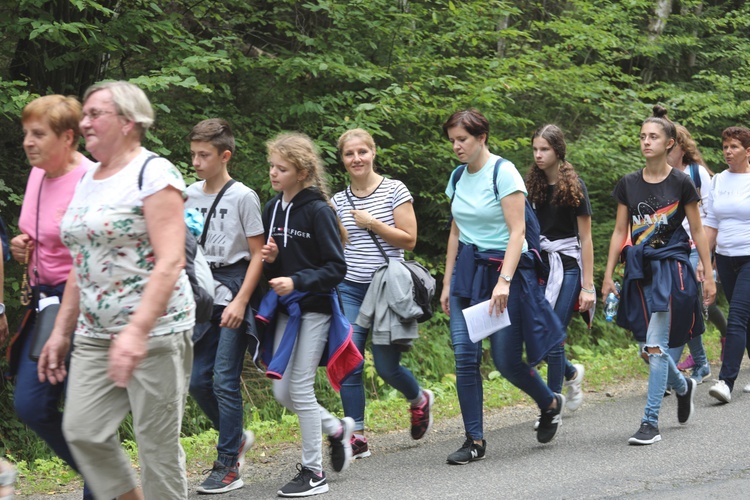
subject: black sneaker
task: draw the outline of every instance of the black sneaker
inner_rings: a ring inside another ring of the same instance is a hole
[[[323,471],[319,477],[316,473],[298,463],[297,466],[298,474],[289,482],[277,492],[277,495],[283,497],[301,497],[317,495],[328,492],[329,488],[326,477]]]
[[[205,494],[214,494],[225,493],[243,487],[244,484],[239,473],[239,469],[235,467],[228,467],[215,460],[212,469],[203,470],[203,474],[210,473],[209,477],[200,485],[196,488],[197,492]]]
[[[685,394],[676,396],[678,404],[678,422],[681,424],[686,424],[690,418],[694,410],[694,401],[695,387],[697,384],[696,380],[686,377],[687,386],[687,390]]]
[[[655,426],[647,422],[642,422],[640,428],[633,436],[629,438],[628,443],[632,445],[649,445],[657,442],[661,440],[661,438],[658,427]]]
[[[434,394],[429,390],[423,390],[423,402],[419,407],[410,407],[411,417],[411,435],[412,439],[417,440],[421,439],[431,428],[433,423],[433,418],[431,411],[434,401]]]
[[[565,403],[565,397],[560,394],[554,394],[557,401],[557,408],[544,410],[540,416],[539,425],[537,429],[537,440],[541,443],[549,443],[555,436],[558,429],[562,422],[561,414]]]
[[[470,462],[484,459],[486,450],[486,441],[482,439],[482,444],[481,446],[475,443],[468,433],[466,435],[467,438],[462,447],[455,452],[451,453],[447,458],[447,463],[455,465],[464,465]]]
[[[352,460],[352,453],[351,440],[353,433],[355,424],[353,419],[348,416],[340,420],[342,427],[340,432],[336,437],[329,435],[328,438],[331,449],[330,453],[331,457],[332,467],[336,472],[340,472],[348,468]]]

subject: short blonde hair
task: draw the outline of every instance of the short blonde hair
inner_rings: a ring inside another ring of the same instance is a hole
[[[374,154],[376,151],[376,144],[371,134],[365,130],[360,128],[354,128],[356,129],[351,129],[343,133],[338,140],[338,148],[339,154],[342,154],[346,143],[353,139],[358,139],[365,143],[365,144]]]
[[[68,130],[72,130],[74,135],[73,140],[74,148],[77,144],[81,136],[79,126],[82,116],[82,107],[79,101],[74,97],[55,94],[37,98],[26,105],[22,111],[21,122],[24,123],[29,120],[36,119],[42,119],[46,120],[52,130],[58,137]]]
[[[87,89],[84,95],[83,102],[85,103],[90,96],[96,92],[103,90],[108,90],[112,97],[113,102],[117,110],[118,114],[135,123],[142,137],[154,122],[155,117],[155,113],[151,104],[144,91],[137,86],[125,81],[108,81],[94,84]]]

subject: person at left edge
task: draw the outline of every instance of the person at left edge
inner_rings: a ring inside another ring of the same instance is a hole
[[[3,458],[0,458],[0,499],[13,499],[15,481],[17,473],[15,467]],[[7,317],[5,312],[4,297],[4,249],[0,249],[0,345],[4,344],[8,336],[8,328]],[[3,224],[1,220],[0,224]]]
[[[149,161],[139,187],[139,174],[151,153],[140,145],[154,118],[154,111],[143,90],[125,81],[97,83],[85,91],[81,127],[88,151],[100,162],[81,179],[61,224],[62,240],[72,253],[73,264],[56,322],[39,360],[39,378],[56,384],[68,379],[63,431],[73,455],[97,499],[187,499],[186,457],[180,443],[181,426],[192,363],[192,337],[195,303],[185,268],[184,182],[179,171],[164,157]],[[131,412],[141,471],[141,491],[127,454],[122,450],[117,431],[127,414]],[[75,345],[68,373],[63,362],[75,329]]]
[[[81,105],[77,99],[60,95],[48,95],[36,99],[24,107],[21,118],[24,134],[23,146],[31,167],[19,219],[20,233],[10,241],[13,258],[22,265],[28,257],[29,282],[37,296],[62,297],[66,281],[72,266],[71,254],[60,239],[60,222],[82,177],[93,166],[93,162],[77,151],[80,138]],[[18,333],[10,348],[10,372],[15,375],[14,407],[19,419],[27,425],[63,460],[76,471],[81,472],[64,438],[62,427],[63,415],[60,404],[65,394],[65,384],[54,385],[48,382],[39,382],[38,365],[29,355],[36,316],[36,303],[32,299]],[[94,499],[87,483],[84,483],[83,499]]]

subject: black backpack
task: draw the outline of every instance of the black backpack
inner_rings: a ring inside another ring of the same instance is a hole
[[[195,317],[196,323],[203,323],[211,320],[213,309],[214,299],[214,295],[208,291],[202,283],[197,279],[195,268],[197,259],[202,259],[201,265],[209,266],[203,253],[198,251],[198,242],[196,238],[186,226],[185,247],[186,264],[185,268],[193,293],[196,306],[195,313]],[[138,182],[139,191],[142,189],[144,171],[147,164],[153,159],[158,158],[157,154],[147,157],[139,173]]]

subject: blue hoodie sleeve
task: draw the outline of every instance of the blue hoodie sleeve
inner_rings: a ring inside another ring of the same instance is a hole
[[[307,268],[296,272],[291,276],[296,290],[315,293],[329,290],[342,282],[346,274],[346,265],[339,227],[336,215],[331,207],[325,202],[318,206],[312,217],[313,223],[313,235],[315,247],[318,251],[317,259],[320,265],[313,268]]]

